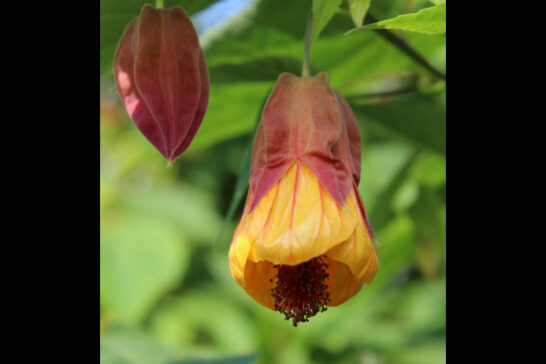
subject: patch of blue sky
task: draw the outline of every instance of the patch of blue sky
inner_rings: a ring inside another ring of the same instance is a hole
[[[249,5],[253,4],[256,0],[222,0],[213,4],[207,8],[193,15],[192,20],[199,36],[201,36],[205,33],[225,24],[229,19],[239,14],[246,9]]]

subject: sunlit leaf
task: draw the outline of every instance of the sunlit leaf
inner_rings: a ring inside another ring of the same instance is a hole
[[[343,0],[313,0],[312,13],[313,11],[313,20],[311,34],[311,41],[312,43],[318,39],[320,33],[330,20],[333,16],[339,9],[339,7]]]
[[[382,29],[392,29],[416,32],[427,34],[445,34],[446,30],[446,3],[441,3],[429,8],[423,9],[415,13],[401,15],[391,19],[381,21],[356,28],[344,34],[347,35],[360,31]]]
[[[348,0],[349,8],[352,18],[354,22],[355,26],[359,27],[362,26],[363,21],[366,14],[370,5],[371,0]]]

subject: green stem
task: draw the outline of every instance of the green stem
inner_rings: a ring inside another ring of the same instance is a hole
[[[417,88],[414,86],[408,86],[397,89],[388,91],[370,93],[366,93],[346,95],[347,99],[356,99],[379,98],[397,96],[417,92]]]
[[[305,37],[305,41],[304,56],[302,74],[303,77],[309,77],[310,75],[309,52],[310,54],[310,42],[312,25],[313,19],[313,14],[311,10],[307,22]]]
[[[162,0],[156,0],[156,7],[157,9],[161,9],[164,8],[164,1]]]
[[[376,32],[390,42],[400,50],[405,53],[415,61],[439,78],[446,80],[446,75],[428,62],[429,61],[413,48],[402,38],[393,33],[392,31],[384,29],[376,29],[375,32]],[[374,23],[379,21],[369,13],[367,13],[365,19],[366,23]]]

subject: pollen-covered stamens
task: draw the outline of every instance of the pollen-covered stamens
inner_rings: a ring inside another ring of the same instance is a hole
[[[292,319],[294,327],[300,322],[308,322],[308,318],[327,310],[326,304],[329,302],[329,295],[325,281],[328,276],[327,270],[328,265],[324,263],[320,256],[295,266],[283,265],[275,265],[278,271],[276,276],[271,281],[275,283],[271,290],[274,301],[274,309],[284,314],[286,320]]]

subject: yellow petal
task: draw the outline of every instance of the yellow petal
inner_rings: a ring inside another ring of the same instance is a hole
[[[230,269],[233,277],[240,286],[245,287],[245,269],[248,259],[249,251],[250,253],[251,244],[250,240],[245,236],[236,234],[235,237],[230,247],[229,253],[229,257]]]
[[[252,212],[248,214],[244,220],[242,230],[254,244],[249,257],[253,262],[268,261],[275,264],[296,265],[321,255],[333,247],[348,239],[354,230],[358,220],[358,215],[352,214],[345,208],[339,206],[331,197],[308,167],[300,161],[296,161],[274,187],[269,191]]]

